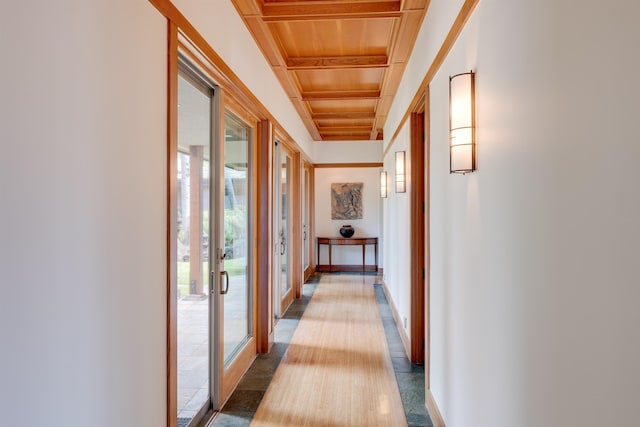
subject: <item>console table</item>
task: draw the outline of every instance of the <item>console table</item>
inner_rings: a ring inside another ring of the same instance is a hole
[[[337,237],[317,237],[317,271],[326,271],[330,272],[337,271],[350,271],[349,266],[334,266],[332,263],[332,246],[337,245],[358,245],[362,246],[362,270],[363,274],[367,270],[378,272],[378,237],[347,238]],[[365,251],[366,245],[373,245],[375,253],[375,265],[371,266],[365,266]],[[320,265],[320,245],[328,245],[328,265]]]

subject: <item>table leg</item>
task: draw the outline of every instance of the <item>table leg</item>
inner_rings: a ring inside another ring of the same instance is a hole
[[[329,272],[332,272],[332,246],[330,243],[328,246],[329,264]]]
[[[378,246],[377,242],[374,243],[375,259],[375,272],[377,275],[378,265]]]

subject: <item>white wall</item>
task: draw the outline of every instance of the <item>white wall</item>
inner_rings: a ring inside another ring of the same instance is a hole
[[[362,168],[315,168],[315,230],[316,236],[327,237],[339,237],[339,230],[342,225],[349,224],[355,228],[355,237],[379,237],[379,246],[381,246],[381,210],[380,185],[380,168],[360,167]],[[358,220],[331,220],[331,183],[363,182],[363,218]],[[332,247],[332,263],[336,265],[362,265],[362,247],[358,246]],[[366,253],[366,265],[372,265],[376,261],[372,246],[367,246]],[[324,244],[321,248],[320,264],[328,264],[328,247]],[[378,260],[379,266],[382,266],[382,255],[379,248]]]
[[[383,150],[389,150],[384,160],[384,170],[388,171],[389,189],[389,197],[384,203],[383,215],[385,242],[384,279],[393,304],[402,322],[402,327],[410,340],[411,332],[410,299],[411,292],[410,281],[410,203],[411,184],[409,178],[410,172],[410,142],[409,121],[405,122],[401,131],[393,142],[389,137],[395,134],[408,107],[419,88],[427,71],[437,54],[450,29],[451,25],[463,4],[463,0],[446,1],[442,0],[432,0],[419,33],[413,50],[384,126],[384,133],[387,137],[383,142]],[[394,188],[394,172],[395,152],[404,150],[407,154],[407,193],[396,194]]]
[[[407,334],[408,339],[411,335],[410,295],[411,291],[410,268],[411,255],[410,250],[411,235],[410,200],[412,188],[410,178],[411,172],[410,127],[407,123],[399,133],[392,148],[384,158],[384,169],[387,173],[388,189],[388,196],[384,201],[383,219],[385,240],[384,272],[383,277],[391,299],[390,303],[394,305],[402,322],[401,326]],[[406,193],[395,193],[395,151],[406,151]]]
[[[425,17],[412,52],[384,126],[384,135],[387,136],[384,141],[384,150],[391,142],[390,137],[394,134],[414,96],[417,92],[425,76],[427,70],[430,66],[438,53],[462,5],[465,0],[431,0]]]
[[[577,426],[637,426],[637,401],[640,379],[639,289],[637,270],[637,243],[640,239],[640,195],[638,191],[640,148],[636,126],[640,83],[633,74],[640,64],[636,46],[640,31],[635,19],[640,13],[640,4],[630,1],[570,3],[551,0],[482,0],[431,86],[431,202],[431,389],[448,427]],[[464,176],[448,174],[448,76],[471,69],[477,70],[478,172]]]
[[[382,147],[383,141],[332,141],[330,142],[320,141],[313,142],[314,152],[314,163],[381,163],[383,152]]]
[[[172,0],[175,5],[204,37],[216,52],[260,101],[275,117],[278,121],[309,158],[313,158],[313,140],[296,111],[241,18],[230,0]]]
[[[82,2],[65,0],[56,2],[24,1],[4,5],[4,22],[0,30],[0,48],[4,57],[0,75],[0,140],[3,148],[0,158],[0,222],[3,226],[0,260],[1,282],[0,313],[0,410],[3,426],[164,426],[166,410],[166,293],[165,289],[166,219],[166,22],[147,1]]]

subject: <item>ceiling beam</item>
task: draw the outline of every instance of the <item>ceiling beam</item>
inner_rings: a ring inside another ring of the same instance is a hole
[[[332,100],[351,99],[376,99],[380,97],[380,90],[354,90],[350,91],[321,91],[305,92],[301,94],[302,101]]]
[[[322,141],[342,141],[365,140],[370,140],[369,134],[360,134],[356,135],[348,134],[341,135],[337,134],[335,135],[322,135]]]
[[[401,16],[401,0],[383,1],[369,1],[347,2],[335,1],[309,2],[298,1],[284,2],[266,2],[263,7],[263,20],[272,22],[279,21],[311,20],[324,19],[345,19],[368,18],[397,18]]]
[[[347,120],[352,119],[375,119],[375,112],[330,112],[328,113],[316,113],[312,114],[312,120],[339,120],[343,119]]]
[[[291,57],[286,60],[288,70],[318,69],[319,68],[379,68],[388,66],[388,59],[387,55],[361,55],[357,56],[339,56],[317,57]]]
[[[319,131],[321,135],[334,134],[338,133],[343,134],[350,134],[354,133],[361,134],[369,134],[372,130],[372,126],[346,126],[342,127],[336,126],[329,127],[319,127]]]

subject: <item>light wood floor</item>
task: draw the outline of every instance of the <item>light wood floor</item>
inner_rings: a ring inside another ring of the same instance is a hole
[[[292,338],[291,342],[253,419],[252,426],[314,426],[339,427],[348,426],[407,426],[406,420],[387,345],[382,324],[376,303],[372,276],[334,275],[323,276]]]

